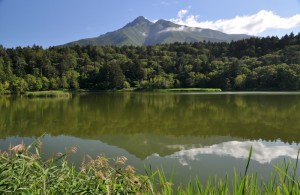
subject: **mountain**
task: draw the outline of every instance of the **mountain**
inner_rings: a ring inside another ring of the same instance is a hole
[[[151,22],[142,16],[140,16],[133,21],[129,23],[122,28],[118,30],[104,34],[94,38],[83,39],[65,44],[68,45],[94,45],[98,46],[107,45],[117,45],[115,46],[130,45],[138,46],[145,45],[151,45],[167,43],[182,42],[197,42],[201,41],[220,42],[227,42],[250,38],[250,35],[238,34],[228,34],[215,30],[192,27],[181,25],[176,24],[169,21],[163,20],[159,20],[155,23]]]

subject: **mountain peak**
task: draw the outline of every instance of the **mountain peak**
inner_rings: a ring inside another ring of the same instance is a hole
[[[131,22],[126,25],[125,27],[130,27],[138,25],[147,24],[153,24],[143,16],[140,16],[138,17]]]
[[[138,17],[133,21],[141,22],[148,21],[150,20],[147,20],[144,16],[140,16]]]

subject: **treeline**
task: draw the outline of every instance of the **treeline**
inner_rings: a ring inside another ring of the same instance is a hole
[[[100,90],[128,88],[132,87],[141,89],[198,87],[203,88],[220,88],[224,90],[298,90],[300,86],[300,32],[297,36],[292,33],[281,38],[276,37],[254,38],[228,43],[213,43],[207,42],[166,44],[153,46],[124,46],[120,47],[110,46],[97,47],[91,46],[52,47],[45,49],[39,46],[10,48],[0,47],[0,93],[23,93],[27,91],[53,90],[60,89],[91,89]]]

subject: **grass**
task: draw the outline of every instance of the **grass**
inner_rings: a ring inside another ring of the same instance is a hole
[[[222,90],[218,88],[175,88],[173,89],[163,89],[163,91],[172,92],[221,92]]]
[[[137,89],[134,91],[145,91],[162,92],[222,92],[222,90],[218,88],[172,88],[168,89]]]
[[[178,88],[162,89],[158,89],[152,88],[154,89],[135,88],[134,87],[132,88],[117,89],[105,90],[88,90],[80,89],[75,91],[73,91],[78,93],[89,92],[133,92],[137,91],[154,92],[222,92],[222,90],[218,88]]]
[[[100,155],[96,159],[86,158],[79,168],[67,162],[68,155],[77,151],[77,147],[69,147],[64,153],[60,153],[48,159],[43,159],[40,157],[42,145],[39,139],[26,147],[23,143],[15,146],[11,146],[7,151],[0,153],[0,194],[154,194],[227,194],[300,194],[300,181],[297,172],[299,151],[296,163],[288,162],[284,161],[281,165],[275,166],[275,171],[269,181],[259,181],[256,173],[248,173],[248,169],[252,152],[251,148],[244,174],[242,175],[235,173],[234,178],[229,178],[221,179],[215,178],[208,180],[206,184],[201,183],[198,178],[184,186],[173,187],[172,177],[167,178],[162,170],[153,170],[145,168],[146,173],[143,175],[135,173],[135,169],[131,166],[126,164],[127,157],[120,157],[116,159],[110,159]]]
[[[53,91],[41,91],[31,92],[27,92],[26,91],[25,96],[30,97],[52,97],[67,98],[71,97],[71,93],[63,91],[55,90]]]

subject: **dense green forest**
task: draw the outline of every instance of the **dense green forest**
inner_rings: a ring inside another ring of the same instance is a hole
[[[190,87],[209,88],[220,88],[224,90],[298,90],[300,86],[300,32],[297,36],[292,33],[281,38],[275,37],[254,38],[228,43],[215,43],[207,42],[166,44],[151,46],[105,46],[101,47],[89,46],[52,47],[45,49],[39,46],[10,48],[0,47],[0,93],[23,93],[27,91],[33,91],[63,89],[89,89],[100,90],[128,88],[132,87],[142,89]]]

